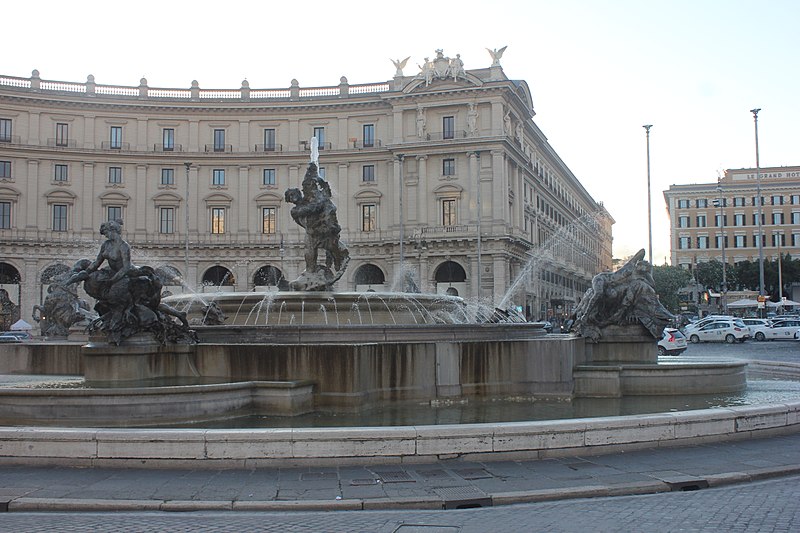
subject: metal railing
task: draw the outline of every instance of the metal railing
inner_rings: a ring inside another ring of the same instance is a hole
[[[233,146],[230,144],[219,145],[217,144],[205,144],[205,148],[204,151],[207,152],[228,153],[233,152]]]
[[[365,142],[362,140],[357,140],[352,142],[353,148],[359,149],[372,148],[377,148],[382,146],[381,140],[374,140],[371,142]]]
[[[117,143],[113,143],[110,141],[101,141],[101,149],[108,150],[115,150],[130,151],[130,143],[126,142]]]
[[[154,144],[154,151],[159,152],[183,152],[182,144],[173,144],[169,145],[159,144]]]
[[[283,144],[264,145],[266,144],[257,144],[253,147],[255,152],[283,152]]]
[[[73,139],[63,140],[65,139],[47,138],[47,146],[50,147],[77,148],[77,142]]]
[[[426,134],[426,140],[454,140],[463,138],[467,138],[467,132],[464,130],[459,130],[461,131],[448,132],[446,136],[444,132],[432,132]]]

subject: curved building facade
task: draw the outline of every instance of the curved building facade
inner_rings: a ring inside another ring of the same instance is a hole
[[[150,88],[144,78],[135,87],[98,85],[90,75],[85,83],[44,81],[35,70],[30,78],[0,76],[0,282],[29,322],[33,306],[43,301],[51,278],[84,257],[94,258],[101,241],[98,228],[106,219],[123,219],[123,237],[132,244],[136,264],[169,267],[199,291],[212,291],[221,286],[239,291],[272,290],[281,278],[294,279],[303,269],[303,230],[292,221],[282,193],[300,185],[308,160],[312,135],[320,140],[320,171],[331,184],[341,226],[352,260],[337,290],[417,289],[424,292],[446,292],[522,309],[533,319],[570,312],[596,273],[611,267],[611,215],[588,194],[535,125],[531,93],[527,83],[508,79],[499,65],[473,70],[438,68],[454,62],[437,50],[437,58],[418,76],[397,75],[387,82],[352,85],[343,77],[335,87],[301,88],[295,80],[287,89],[251,89],[245,80],[239,89],[204,90],[194,81],[189,89]]]

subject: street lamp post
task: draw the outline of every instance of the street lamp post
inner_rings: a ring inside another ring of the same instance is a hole
[[[718,204],[720,212],[719,224],[721,229],[721,234],[720,239],[722,255],[722,278],[721,291],[723,314],[727,314],[727,284],[726,271],[727,263],[726,258],[725,235],[725,226],[724,211],[723,209],[725,205],[724,197],[722,195],[722,188],[720,184],[717,187],[718,198],[714,202]]]
[[[185,218],[185,227],[184,225],[185,236],[184,283],[188,282],[189,270],[189,179],[191,164],[190,162],[185,162]]]
[[[651,191],[650,168],[650,130],[653,125],[644,125],[643,127],[646,131],[647,159],[647,196],[648,218],[648,260],[653,264],[652,237],[651,201]]]
[[[761,196],[761,181],[758,136],[758,114],[760,107],[750,110],[753,115],[754,120],[755,136],[756,164],[757,196],[758,207],[757,218],[758,237],[757,237],[759,256],[759,296],[765,296],[764,283],[764,268],[763,245],[762,222],[762,212],[763,200]]]

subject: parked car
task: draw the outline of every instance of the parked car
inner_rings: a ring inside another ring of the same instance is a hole
[[[687,344],[686,337],[678,329],[670,328],[665,328],[662,337],[657,343],[658,355],[669,355],[676,356],[684,352],[687,348]]]
[[[772,340],[792,340],[798,338],[798,331],[800,331],[800,319],[784,319],[782,320],[776,320],[766,325],[755,326],[753,329],[753,336],[757,341]]]
[[[693,343],[706,342],[726,342],[730,344],[737,342],[743,342],[750,337],[750,333],[749,329],[740,318],[729,319],[719,319],[707,323],[699,328],[688,333],[689,341]]]
[[[692,331],[696,330],[711,322],[721,319],[728,320],[733,318],[728,315],[709,315],[695,322],[688,324],[684,327],[683,332],[688,335]]]

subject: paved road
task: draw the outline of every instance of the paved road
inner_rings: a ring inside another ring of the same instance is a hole
[[[732,345],[725,343],[711,343],[689,344],[687,351],[680,357],[693,358],[703,358],[707,357],[720,358],[736,358],[752,360],[761,360],[796,363],[800,364],[800,341],[787,340],[758,342],[754,340],[749,340],[744,343],[737,343]]]
[[[178,532],[191,531],[244,533],[250,531],[302,533],[310,532],[442,533],[535,532],[787,532],[800,530],[800,476],[775,480],[689,492],[675,492],[649,495],[573,500],[477,509],[441,511],[388,511],[288,512],[104,513],[46,513],[42,514],[14,513],[0,514],[0,530],[20,532],[139,532],[162,531]]]

